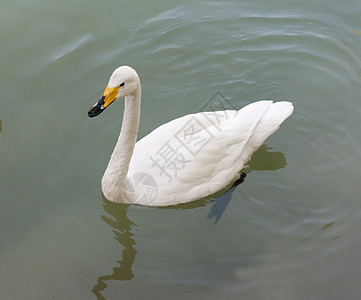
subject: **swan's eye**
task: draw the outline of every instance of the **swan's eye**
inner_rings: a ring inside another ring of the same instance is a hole
[[[126,84],[123,82],[118,86],[122,87]]]

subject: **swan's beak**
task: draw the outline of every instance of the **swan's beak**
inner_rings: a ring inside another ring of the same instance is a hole
[[[117,95],[118,93],[119,87],[109,88],[109,86],[108,85],[104,91],[102,98],[88,111],[88,115],[91,119],[92,118],[98,115],[103,112],[103,110],[116,100]]]

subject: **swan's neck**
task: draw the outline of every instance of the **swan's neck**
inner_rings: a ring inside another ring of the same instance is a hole
[[[130,162],[136,141],[138,132],[140,115],[141,93],[141,89],[140,84],[133,94],[125,97],[125,103],[124,114],[120,134],[104,175],[102,179],[102,189],[105,197],[109,200],[115,202],[126,202],[124,195],[124,187],[128,172]]]

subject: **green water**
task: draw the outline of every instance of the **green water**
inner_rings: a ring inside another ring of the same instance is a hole
[[[0,272],[0,299],[349,299],[360,299],[361,257],[361,202],[360,198],[361,140],[361,1],[284,1],[169,1],[165,2],[141,1],[16,1],[3,0],[0,12]],[[207,217],[215,201],[200,201],[173,208],[162,209],[119,205],[107,202],[101,196],[100,181],[119,132],[123,106],[118,102],[96,119],[88,119],[87,110],[99,99],[111,73],[118,65],[133,66],[141,76],[143,95],[140,136],[144,136],[157,126],[182,115],[199,111],[219,92],[230,106],[238,108],[259,99],[292,100],[296,111],[255,155],[247,170],[247,179],[234,190],[232,197],[217,223]]]

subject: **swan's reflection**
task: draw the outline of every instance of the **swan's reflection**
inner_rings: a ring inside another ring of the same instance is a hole
[[[282,152],[270,152],[271,148],[264,144],[256,151],[251,159],[243,170],[241,178],[234,183],[227,191],[215,199],[207,218],[215,218],[215,223],[217,223],[228,205],[234,191],[237,186],[244,181],[246,175],[253,171],[271,170],[275,170],[283,168],[287,165],[286,159]]]
[[[104,204],[104,211],[114,219],[104,215],[100,216],[106,223],[112,227],[115,235],[115,239],[124,247],[122,254],[122,259],[118,261],[119,266],[114,267],[111,275],[100,276],[92,290],[98,299],[106,299],[100,294],[107,286],[107,281],[114,280],[130,280],[134,277],[132,267],[137,252],[134,247],[135,243],[132,231],[137,225],[128,218],[127,213],[129,205],[120,205],[109,201],[103,198]],[[275,170],[283,168],[287,165],[284,155],[280,152],[270,152],[271,148],[264,145],[256,152],[248,164],[248,167],[243,170],[246,174],[256,170]],[[230,189],[215,199],[207,218],[215,218],[215,223],[217,223],[225,210],[229,202],[236,187],[245,179],[242,177],[232,185]],[[192,209],[198,207],[206,206],[213,199],[215,195],[201,200],[175,206],[163,208],[164,209]]]
[[[106,281],[113,280],[131,280],[134,276],[132,270],[132,266],[134,262],[136,253],[137,253],[134,247],[135,242],[132,236],[134,235],[132,229],[136,227],[136,224],[127,217],[127,212],[129,205],[120,205],[109,201],[103,198],[104,204],[104,210],[115,219],[112,219],[107,216],[103,215],[101,217],[106,223],[112,227],[115,235],[115,239],[125,248],[122,252],[122,259],[118,261],[119,266],[113,268],[113,273],[110,275],[99,276],[96,284],[91,291],[97,296],[97,299],[104,299],[101,293],[107,286]]]

